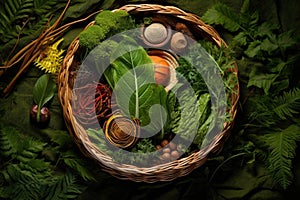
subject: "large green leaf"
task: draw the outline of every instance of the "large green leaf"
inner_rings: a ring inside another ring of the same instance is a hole
[[[107,68],[104,74],[111,87],[115,88],[116,84],[121,78],[124,75],[128,72],[128,73],[123,79],[123,81],[128,81],[128,84],[133,84],[136,86],[131,92],[131,95],[136,88],[136,87],[141,86],[146,83],[155,83],[154,74],[154,70],[152,62],[146,51],[142,47],[137,45],[135,42],[130,39],[126,38],[125,40],[121,42],[113,53],[112,52],[111,59],[112,63],[109,68]],[[129,90],[125,92],[130,92]]]
[[[119,44],[117,50],[113,53],[111,57],[113,61],[110,67],[106,70],[104,74],[111,87],[114,89],[114,95],[115,95],[117,104],[124,115],[133,117],[139,119],[142,127],[151,132],[157,132],[158,130],[162,130],[163,123],[162,122],[166,120],[166,115],[164,110],[166,102],[167,95],[163,87],[155,84],[154,71],[154,67],[150,58],[145,50],[134,42],[129,40],[125,40]],[[156,103],[157,105],[153,107]]]
[[[52,79],[50,74],[44,74],[38,79],[34,87],[33,92],[33,98],[34,102],[38,105],[38,109],[37,118],[39,122],[39,116],[40,110],[48,101],[52,99],[56,90],[56,85],[54,81]]]
[[[56,85],[54,81],[52,79],[50,74],[44,74],[38,79],[34,87],[33,94],[34,102],[40,106],[41,107],[45,105],[54,95],[56,89]]]
[[[167,125],[166,121],[168,117],[166,104],[167,100],[167,94],[163,86],[155,84],[146,84],[139,88],[138,93],[139,91],[139,97],[136,92],[130,97],[129,106],[129,112],[131,116],[138,111],[139,115],[139,119],[143,130],[145,130],[149,133],[153,133],[154,134],[162,131],[160,136],[162,137],[164,134],[164,129]],[[123,101],[123,97],[128,98],[125,96],[120,96],[120,100],[118,104],[122,109],[126,111],[128,103],[129,102]],[[138,102],[134,99],[138,98]]]

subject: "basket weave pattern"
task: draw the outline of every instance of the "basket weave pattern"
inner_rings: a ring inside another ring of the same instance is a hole
[[[75,55],[79,48],[79,41],[78,36],[70,45],[68,49],[67,54],[64,59],[58,78],[59,82],[59,98],[63,109],[63,113],[66,125],[75,142],[86,156],[93,158],[98,162],[103,170],[118,178],[130,180],[138,182],[142,181],[145,182],[168,181],[172,180],[178,177],[184,176],[205,163],[210,153],[219,153],[221,150],[225,141],[229,135],[237,112],[237,103],[239,98],[239,85],[237,84],[235,88],[238,92],[231,95],[231,102],[232,106],[229,111],[233,120],[224,124],[224,128],[213,140],[209,146],[178,160],[148,168],[141,168],[131,165],[115,163],[112,158],[99,150],[90,140],[85,130],[75,119],[72,112],[72,97],[73,81],[76,76],[75,71],[78,64],[75,59]],[[199,17],[193,14],[184,11],[173,6],[165,6],[150,4],[140,4],[136,5],[126,5],[116,10],[124,10],[133,15],[147,13],[156,14],[164,16],[171,16],[176,19],[185,21],[191,28],[193,34],[199,35],[203,38],[209,39],[219,46],[226,44],[215,30],[210,26],[201,21]],[[229,73],[233,73],[237,76],[237,68],[233,68]],[[87,27],[94,24],[92,21]]]

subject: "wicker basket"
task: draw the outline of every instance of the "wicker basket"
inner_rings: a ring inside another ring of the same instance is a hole
[[[98,162],[103,170],[120,179],[133,180],[131,181],[142,182],[169,181],[188,174],[192,171],[205,163],[210,153],[216,154],[220,152],[226,139],[230,133],[237,111],[237,104],[239,97],[239,85],[237,84],[235,88],[237,92],[231,94],[231,102],[232,106],[229,110],[233,120],[225,123],[224,128],[213,140],[210,145],[186,157],[177,160],[147,168],[143,168],[125,164],[121,164],[114,162],[112,158],[103,153],[91,143],[85,130],[75,119],[72,112],[72,90],[75,74],[75,70],[78,65],[74,58],[79,46],[79,41],[77,37],[70,45],[64,60],[58,77],[59,83],[59,98],[62,105],[64,118],[68,129],[74,140],[81,150],[85,155],[94,159]],[[193,14],[185,12],[182,10],[172,6],[166,6],[151,4],[140,4],[136,5],[126,5],[116,10],[126,10],[130,15],[143,14],[154,14],[160,16],[171,16],[176,20],[184,21],[189,27],[192,32],[201,38],[205,38],[210,40],[218,46],[226,45],[217,32],[210,26],[201,21],[199,17]],[[228,73],[233,73],[237,78],[237,68],[235,67]],[[95,22],[91,22],[88,26],[92,25]]]

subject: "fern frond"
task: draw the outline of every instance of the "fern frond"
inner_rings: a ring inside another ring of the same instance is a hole
[[[28,171],[24,170],[21,169],[19,165],[15,164],[10,164],[12,165],[9,165],[4,173],[6,178],[6,181],[10,183],[8,187],[5,188],[5,192],[9,194],[11,199],[21,200],[26,199],[40,199],[41,185],[41,181],[43,181],[42,177],[36,175]]]
[[[263,37],[267,36],[275,30],[277,30],[281,27],[277,24],[274,24],[269,22],[265,22],[263,23],[259,26],[258,27],[257,31],[255,36]]]
[[[16,128],[8,126],[10,127],[5,127],[0,129],[0,154],[6,157],[11,157],[15,158],[21,162],[29,162],[33,159],[37,157],[41,152],[46,144],[33,138],[27,137],[23,135],[22,136]]]
[[[44,130],[44,134],[45,132],[48,137],[49,137],[51,141],[59,146],[59,148],[65,148],[73,144],[73,142],[72,137],[68,133],[67,131],[59,130]]]
[[[270,110],[270,103],[272,100],[269,96],[265,95],[261,95],[263,96],[258,96],[251,98],[247,106],[249,109],[249,114],[248,118],[251,125],[260,128],[271,128],[277,123],[278,119],[274,114],[272,110]]]
[[[38,156],[42,151],[43,150],[46,143],[44,143],[36,139],[32,138],[26,137],[26,139],[21,142],[22,144],[23,142],[23,147],[22,151],[15,157],[20,161],[26,163],[30,162]],[[18,142],[20,143],[20,141]]]
[[[17,200],[30,199],[67,199],[74,198],[83,191],[84,187],[77,184],[77,180],[73,174],[69,173],[62,176],[55,174],[50,162],[46,162],[43,158],[39,158],[46,144],[36,139],[22,135],[18,130],[12,127],[7,127],[3,128],[0,128],[0,145],[1,155],[5,155],[8,158],[12,158],[15,160],[6,165],[1,169],[0,174],[2,186],[0,192],[0,197],[6,198],[6,197]],[[78,161],[73,163],[73,168],[84,168],[84,164],[82,164],[78,167],[80,160],[78,157]],[[83,169],[77,171],[82,171]]]
[[[212,8],[208,9],[202,17],[202,20],[209,24],[215,24],[224,26],[227,30],[234,32],[240,29],[241,27],[240,23],[239,22],[240,17],[229,7],[226,4],[220,3],[215,4]]]
[[[296,125],[292,125],[287,128],[279,132],[272,133],[264,135],[263,138],[268,146],[270,152],[269,159],[269,164],[268,168],[273,175],[274,181],[279,184],[285,189],[292,183],[293,175],[291,170],[292,166],[292,159],[295,157],[297,144],[295,143],[300,140],[300,127]]]
[[[41,199],[50,200],[64,200],[76,198],[85,188],[85,187],[76,183],[77,181],[76,177],[75,177],[72,173],[68,172],[64,174],[56,177],[56,181],[52,184],[45,188],[46,190],[46,195]]]
[[[244,0],[243,4],[242,5],[240,10],[240,14],[243,14],[241,15],[248,13],[249,12],[250,4],[250,0]]]
[[[0,9],[0,31],[6,33],[1,37],[0,41],[6,43],[4,42],[8,42],[11,39],[16,37],[19,33],[22,26],[23,26],[22,23],[28,19],[29,19],[30,14],[31,16],[33,12],[33,0],[4,0],[3,5]]]
[[[299,88],[295,88],[287,92],[284,92],[282,96],[275,97],[274,102],[273,108],[275,113],[282,119],[284,120],[288,118],[289,117],[293,117],[293,115],[299,113],[300,109],[300,90]]]
[[[27,27],[21,32],[25,35],[29,35],[37,33],[37,32],[40,33],[42,32],[42,30],[46,29],[46,26],[49,21],[50,18],[52,13],[49,12],[38,18],[40,19],[29,21]],[[49,25],[50,27],[50,24]]]
[[[28,28],[22,32],[26,35],[29,35],[38,31],[40,32],[43,29],[45,29],[45,27],[49,21],[49,20],[53,14],[56,10],[61,8],[61,7],[65,6],[65,0],[61,1],[62,0],[34,0],[33,5],[34,14],[34,19],[29,22],[28,24]]]
[[[61,1],[55,0],[34,0],[33,4],[34,10],[34,11],[37,15],[42,16],[47,13],[49,13],[49,11],[53,10],[53,8],[56,4],[60,2]]]
[[[66,151],[68,152],[63,153],[62,158],[64,163],[76,172],[85,180],[95,180],[94,176],[91,172],[86,166],[87,166],[86,162],[82,159],[78,158],[78,156],[76,156],[76,154],[70,151]]]
[[[251,70],[249,77],[249,81],[246,87],[255,86],[264,90],[264,93],[268,95],[271,87],[274,82],[279,75],[277,74],[268,74],[262,73],[256,74],[256,72],[252,72]]]
[[[0,129],[0,155],[7,157],[16,154],[22,150],[23,146],[20,142],[19,132],[14,128],[12,127],[4,127]]]
[[[42,173],[44,177],[50,177],[52,175],[50,171],[50,162],[47,162],[43,159],[33,159],[29,161],[31,162],[25,163],[20,163],[20,168],[23,168],[21,169],[29,171],[35,174]]]

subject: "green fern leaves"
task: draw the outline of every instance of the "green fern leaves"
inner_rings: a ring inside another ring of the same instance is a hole
[[[23,28],[23,23],[26,23],[26,20],[28,20],[30,15],[31,15],[33,10],[32,11],[33,4],[32,0],[8,0],[0,3],[2,4],[2,5],[0,9],[0,34],[4,36],[5,37],[1,37],[0,42],[6,42],[10,40],[11,39],[16,38]]]
[[[245,0],[240,10],[240,13],[236,13],[227,5],[220,3],[217,4],[211,8],[204,14],[202,19],[209,24],[216,24],[221,25],[230,32],[235,32],[239,31],[230,42],[231,42],[231,48],[239,50],[244,59],[247,59],[261,62],[263,67],[251,66],[249,76],[248,87],[254,86],[263,90],[267,94],[271,91],[276,90],[277,86],[283,83],[287,77],[283,76],[282,70],[291,65],[295,62],[295,59],[284,52],[294,48],[298,41],[294,36],[292,31],[280,32],[280,26],[278,25],[267,22],[259,23],[259,14],[255,11],[251,11],[250,7],[249,0]],[[280,88],[281,89],[285,89],[288,87]]]
[[[291,172],[292,164],[292,160],[295,156],[296,148],[297,147],[296,142],[300,142],[300,126],[292,125],[287,128],[279,132],[272,133],[264,135],[261,139],[264,140],[270,151],[270,154],[268,158],[269,165],[269,169],[273,175],[275,182],[280,183],[285,190],[291,184],[293,179],[293,175]]]
[[[228,30],[233,32],[238,30],[239,28],[240,30],[239,16],[230,9],[227,5],[220,3],[218,3],[207,11],[203,16],[202,19],[206,22],[210,24],[216,24],[224,26]]]
[[[0,154],[3,156],[8,157],[12,157],[20,161],[25,163],[30,161],[38,156],[38,152],[39,154],[43,149],[46,144],[36,140],[32,139],[33,138],[22,137],[17,130],[11,127],[7,127],[0,129]]]
[[[279,74],[268,74],[261,72],[254,67],[251,71],[249,75],[249,81],[247,87],[254,86],[255,86],[262,89],[266,93],[264,94],[268,94],[270,89],[272,85],[275,81]]]
[[[60,2],[56,0],[34,0],[33,3],[34,13],[39,16],[40,16],[44,15],[53,9],[53,5],[54,6],[58,3]]]
[[[50,16],[54,14],[54,12],[66,5],[65,4],[66,0],[60,1],[62,0],[1,0],[0,3],[0,48],[1,53],[0,58],[0,64],[5,62],[8,58],[7,57],[12,52],[10,51],[15,50],[13,53],[17,51],[30,42],[36,38],[37,38],[41,31],[51,24],[51,18]],[[56,16],[52,17],[55,18]]]
[[[29,199],[47,199],[52,200],[59,199],[71,199],[77,197],[85,188],[80,181],[85,180],[95,180],[88,169],[85,166],[84,160],[80,159],[75,153],[69,150],[65,153],[62,149],[71,143],[71,138],[63,136],[68,134],[62,131],[58,131],[55,135],[55,131],[51,131],[54,138],[52,141],[58,142],[53,146],[52,146],[38,139],[30,137],[20,132],[16,129],[8,126],[2,127],[0,123],[0,177],[1,183],[0,198],[9,198],[18,200]],[[46,156],[51,152],[55,155],[54,158],[50,159]],[[66,167],[57,168],[60,164]],[[58,139],[58,134],[60,134],[62,139]],[[82,179],[79,179],[81,175]],[[69,139],[67,143],[67,138]],[[69,168],[65,166],[70,166]]]
[[[73,199],[79,195],[86,187],[77,183],[78,181],[74,174],[68,172],[58,175],[53,176],[53,174],[47,172],[47,170],[42,172],[36,172],[27,170],[22,168],[22,166],[16,164],[12,164],[7,167],[6,171],[1,173],[6,177],[6,181],[10,182],[9,186],[4,188],[3,188],[2,192],[0,189],[0,197],[4,198],[8,198],[16,200],[33,199],[61,200],[62,199]]]
[[[3,156],[7,156],[5,157],[11,156],[16,153],[17,153],[19,149],[19,144],[18,146],[19,140],[16,133],[18,132],[14,129],[9,127],[8,128],[4,128],[0,130],[0,154]]]
[[[282,124],[284,120],[288,120],[292,118],[299,113],[300,109],[300,88],[294,88],[280,95],[274,97],[276,98],[271,98],[266,95],[259,97],[254,98],[250,105],[252,108],[250,111],[249,119],[251,123],[255,124],[255,127],[272,129],[276,124]]]
[[[287,92],[284,92],[282,96],[275,97],[274,102],[274,111],[280,119],[285,120],[289,117],[293,117],[293,115],[297,114],[300,110],[300,89],[298,88],[296,88],[292,90]]]
[[[63,162],[69,167],[75,171],[79,173],[82,178],[87,181],[90,180],[96,181],[95,180],[95,178],[94,178],[92,173],[91,173],[90,169],[86,168],[87,164],[83,159],[78,158],[75,153],[71,151],[68,151],[62,154],[62,156]]]
[[[243,129],[242,132],[249,133],[251,140],[256,147],[253,153],[258,152],[264,152],[267,158],[266,165],[269,170],[273,175],[274,181],[285,189],[291,185],[293,178],[292,167],[292,163],[297,145],[296,142],[300,140],[300,131],[299,124],[293,124],[292,119],[299,115],[300,109],[300,95],[299,82],[294,80],[299,75],[293,75],[297,62],[299,62],[299,52],[296,45],[299,40],[294,34],[292,30],[284,32],[280,29],[280,25],[271,23],[260,19],[257,11],[251,9],[250,0],[244,0],[239,13],[235,13],[229,6],[219,3],[209,9],[204,15],[202,19],[206,22],[213,25],[220,25],[233,34],[233,38],[230,41],[229,46],[239,60],[237,62],[243,66],[245,72],[240,77],[245,85],[245,88],[249,88],[249,96],[244,107],[247,114],[247,128]]]
[[[73,173],[68,172],[66,173],[55,177],[53,182],[48,185],[46,185],[45,190],[45,194],[42,199],[49,200],[63,200],[72,199],[76,198],[79,194],[83,192],[83,191],[86,187],[77,183],[77,180]]]
[[[19,165],[15,164],[14,164],[7,166],[6,171],[2,171],[2,174],[6,177],[6,181],[10,183],[8,187],[5,188],[5,193],[9,196],[4,196],[4,198],[9,198],[18,200],[27,199],[36,199],[40,198],[39,193],[41,181],[38,179],[43,178],[44,181],[46,177],[40,176],[39,176],[27,170],[22,169]]]

